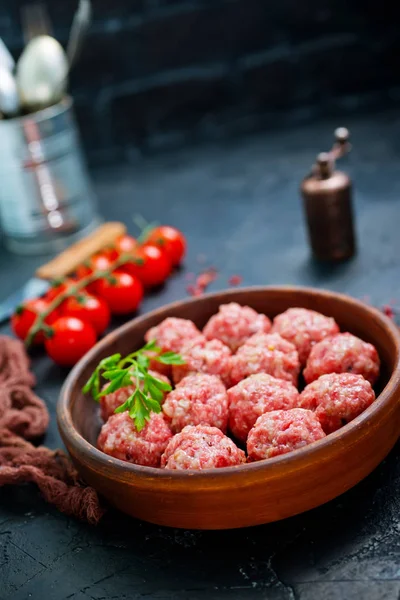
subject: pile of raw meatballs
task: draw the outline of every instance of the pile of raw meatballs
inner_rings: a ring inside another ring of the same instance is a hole
[[[272,320],[249,307],[231,303],[220,306],[218,313],[212,316],[201,333],[192,321],[169,317],[146,333],[145,341],[155,340],[162,350],[180,353],[185,361],[184,365],[168,367],[155,363],[151,367],[158,371],[158,377],[172,381],[175,387],[164,399],[161,414],[153,413],[145,428],[138,432],[128,413],[114,414],[114,410],[133,393],[134,387],[123,388],[102,398],[101,412],[104,423],[98,439],[98,447],[107,454],[132,463],[170,469],[198,469],[228,467],[266,459],[292,451],[323,438],[349,422],[365,410],[376,399],[372,386],[378,378],[380,362],[375,347],[349,333],[341,333],[334,319],[313,311],[301,308],[290,308]],[[301,371],[306,385],[301,394],[297,388]]]

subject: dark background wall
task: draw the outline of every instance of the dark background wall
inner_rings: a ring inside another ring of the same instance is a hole
[[[92,161],[114,158],[132,159],[143,153],[209,139],[215,139],[269,127],[288,126],[327,115],[342,116],[354,112],[400,105],[400,2],[364,0],[93,0],[94,19],[82,56],[71,78],[71,87],[85,146]],[[16,56],[21,51],[22,39],[19,12],[23,1],[0,0],[0,35]],[[54,27],[54,34],[63,44],[66,40],[77,0],[47,0],[47,5]]]

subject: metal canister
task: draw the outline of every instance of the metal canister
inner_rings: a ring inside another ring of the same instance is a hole
[[[66,98],[58,104],[32,114],[0,122],[0,219],[6,245],[13,251],[19,253],[37,253],[58,252],[92,230],[99,222],[96,212],[96,203],[80,146],[78,134],[73,115],[71,98]]]
[[[335,161],[349,151],[348,133],[347,129],[341,128],[335,131],[336,140],[335,144],[330,152],[319,154],[311,174],[302,181],[301,189],[309,239],[313,255],[319,260],[330,261],[339,261],[348,259],[354,255],[356,247],[353,218],[352,197],[352,183],[350,177],[345,173],[335,169]]]

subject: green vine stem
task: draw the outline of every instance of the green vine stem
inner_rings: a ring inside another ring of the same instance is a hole
[[[155,222],[148,222],[140,215],[135,215],[133,221],[140,231],[140,233],[137,237],[137,241],[140,245],[146,241],[149,234],[154,228],[158,226],[158,222],[154,221]]]

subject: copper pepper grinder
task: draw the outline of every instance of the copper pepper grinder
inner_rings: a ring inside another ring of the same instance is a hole
[[[309,238],[313,254],[318,260],[333,261],[339,261],[348,259],[354,255],[356,248],[353,221],[352,198],[352,184],[348,175],[335,169],[336,160],[350,151],[349,134],[347,128],[338,128],[335,132],[335,143],[330,152],[320,153],[310,175],[303,180],[301,188]]]

